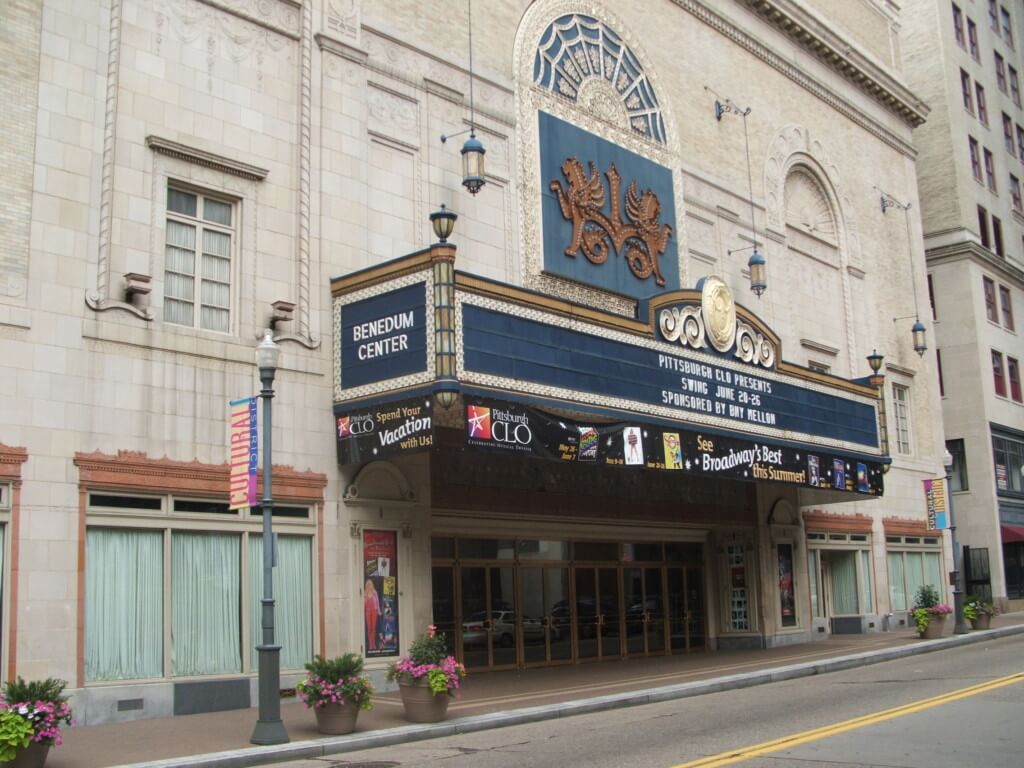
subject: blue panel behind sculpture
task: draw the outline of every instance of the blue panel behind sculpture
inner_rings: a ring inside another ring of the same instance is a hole
[[[539,115],[544,272],[638,299],[679,288],[679,262],[672,173],[669,169],[541,111]]]

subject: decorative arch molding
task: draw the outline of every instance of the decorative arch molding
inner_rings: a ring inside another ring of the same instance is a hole
[[[143,452],[119,450],[116,457],[102,452],[86,453],[76,452],[73,463],[79,468],[79,486],[83,489],[98,488],[138,492],[189,493],[227,498],[228,494],[230,468],[228,464],[209,464],[196,461],[188,462],[177,461],[166,458],[152,459]],[[272,471],[274,502],[286,501],[313,504],[322,504],[327,483],[326,475],[309,471],[298,471],[287,465],[274,465]],[[262,471],[259,472],[258,491],[262,493]]]
[[[521,214],[518,221],[522,254],[523,286],[585,304],[595,304],[624,315],[634,314],[636,301],[542,273],[543,259],[540,229],[541,191],[549,180],[539,178],[538,111],[547,112],[672,170],[680,285],[686,285],[686,253],[682,174],[678,170],[683,164],[677,124],[670,107],[657,98],[665,93],[645,51],[627,25],[600,4],[579,0],[537,0],[526,9],[517,31],[513,59],[516,109],[518,166],[516,174]],[[589,37],[574,51],[564,40],[585,28]],[[620,89],[617,66],[629,69]],[[559,84],[563,72],[574,71],[576,79],[565,74],[565,86]],[[633,122],[641,115],[657,116],[643,123]],[[551,44],[559,34],[562,48]]]
[[[765,161],[763,178],[766,197],[766,215],[769,228],[785,234],[786,218],[786,182],[792,172],[803,173],[816,183],[818,188],[826,197],[835,227],[835,243],[838,247],[840,276],[843,294],[848,360],[851,372],[856,370],[854,351],[851,278],[850,271],[863,272],[860,238],[854,205],[844,191],[839,168],[822,142],[811,137],[809,130],[803,126],[792,124],[780,129],[770,143]]]
[[[375,461],[367,464],[359,471],[345,491],[343,499],[346,505],[382,505],[389,506],[414,504],[417,499],[414,489],[402,471],[389,461]]]

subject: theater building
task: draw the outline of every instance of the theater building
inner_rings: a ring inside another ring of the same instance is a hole
[[[385,667],[433,622],[472,671],[766,647],[904,626],[916,586],[947,583],[949,535],[930,527],[922,482],[941,476],[942,435],[933,351],[915,348],[910,329],[927,299],[912,132],[929,110],[903,83],[899,9],[887,1],[664,0],[621,7],[573,0],[483,1],[430,15],[401,2],[100,0],[74,4],[13,2],[2,11],[22,33],[8,51],[12,100],[0,187],[23,214],[6,219],[0,259],[0,371],[6,386],[0,430],[1,676],[65,677],[74,689],[76,720],[88,724],[254,704],[263,547],[260,508],[232,503],[232,436],[260,383],[253,353],[267,326],[281,352],[272,399],[274,580],[283,687],[293,686],[311,655],[359,651],[382,686]],[[879,205],[880,195],[906,204],[898,216]]]

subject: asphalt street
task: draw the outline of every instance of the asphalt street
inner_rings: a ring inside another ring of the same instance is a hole
[[[1017,636],[840,672],[697,697],[315,759],[275,764],[286,768],[386,768],[409,767],[480,768],[576,766],[599,768],[709,768],[737,764],[749,768],[1022,768],[1024,758],[1024,637]]]

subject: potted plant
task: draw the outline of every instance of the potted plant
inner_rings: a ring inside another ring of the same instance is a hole
[[[4,685],[0,699],[0,765],[18,768],[42,768],[50,748],[63,744],[60,730],[61,724],[72,725],[72,716],[67,697],[63,695],[67,681],[51,678],[40,681],[25,682],[20,676],[14,681],[9,681]]]
[[[918,588],[912,613],[919,636],[926,639],[940,638],[944,626],[946,617],[954,611],[948,604],[940,602],[939,593],[933,585],[923,585]]]
[[[372,709],[373,686],[368,677],[362,676],[363,658],[355,653],[348,653],[340,657],[329,659],[317,654],[311,662],[305,665],[308,675],[296,685],[296,691],[306,706],[313,709],[316,717],[318,730],[323,734],[337,735],[350,733],[354,730],[359,711]]]
[[[964,617],[970,621],[973,629],[989,629],[992,617],[997,615],[997,610],[993,604],[973,596],[969,596],[968,601],[964,607]]]
[[[412,642],[407,655],[392,663],[387,674],[387,678],[398,682],[407,720],[414,722],[437,722],[445,718],[450,698],[454,696],[466,674],[465,667],[449,654],[444,636],[437,633],[435,625],[429,625],[426,633]]]

